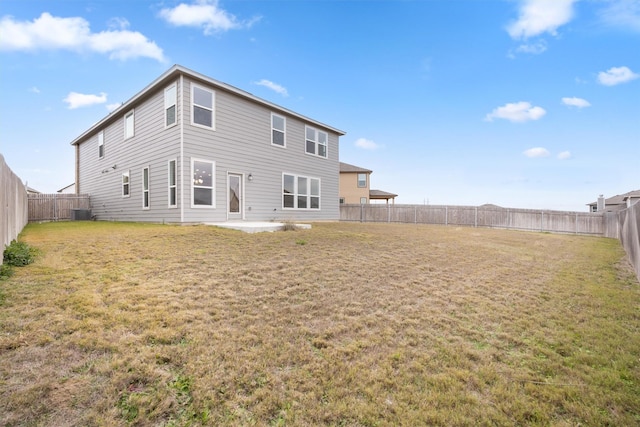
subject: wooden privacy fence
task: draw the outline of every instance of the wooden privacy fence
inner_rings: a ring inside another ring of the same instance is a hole
[[[78,195],[74,194],[36,194],[28,196],[28,219],[30,222],[37,221],[49,221],[68,220],[72,219],[72,211],[75,209],[90,209],[90,200],[89,195],[85,194]]]
[[[640,203],[636,203],[630,207],[621,211],[609,212],[604,213],[604,236],[619,239],[621,242],[629,259],[635,270],[638,278],[640,281]]]
[[[6,245],[10,244],[12,240],[16,239],[28,221],[27,194],[26,188],[18,176],[9,168],[5,162],[4,158],[0,153],[0,252],[3,252]],[[2,263],[2,258],[0,255],[0,266]]]
[[[350,205],[346,204],[340,206],[340,220],[345,221],[376,222],[391,222],[425,224],[458,225],[480,227],[490,227],[511,229],[595,235],[603,235],[603,218],[602,213],[587,213],[541,210],[520,209],[489,207],[418,205],[378,205],[374,204]]]

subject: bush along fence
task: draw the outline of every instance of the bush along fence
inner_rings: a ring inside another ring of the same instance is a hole
[[[28,221],[28,213],[27,194],[26,187],[17,175],[15,175],[5,162],[4,158],[0,153],[0,249],[4,250],[4,248],[16,239]],[[0,256],[0,266],[3,260]]]
[[[68,220],[72,219],[72,214],[75,209],[79,209],[86,210],[90,209],[90,197],[86,194],[64,194],[56,193],[54,194],[30,194],[28,197],[28,219],[30,222],[39,221],[51,221]]]
[[[587,213],[490,207],[422,205],[389,205],[364,204],[360,205],[340,205],[341,221],[380,222],[390,222],[488,227],[549,232],[569,233],[593,235],[603,235],[603,221],[601,213]]]

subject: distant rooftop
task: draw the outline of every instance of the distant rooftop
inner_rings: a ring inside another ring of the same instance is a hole
[[[340,162],[340,172],[345,172],[350,173],[348,172],[361,173],[372,173],[372,171],[364,168],[342,162]]]

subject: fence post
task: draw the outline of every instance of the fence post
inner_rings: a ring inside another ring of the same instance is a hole
[[[360,206],[361,206],[360,212],[361,210],[360,215],[360,222],[364,222],[364,206],[361,202]]]
[[[578,234],[578,215],[576,212],[575,219],[575,234]]]
[[[544,211],[542,211],[541,214],[541,221],[540,230],[541,232],[545,230],[543,229],[544,215]]]
[[[448,206],[445,206],[445,226],[449,225],[448,224]]]
[[[475,216],[474,227],[478,228],[477,227],[478,225],[478,209],[479,208],[475,207]]]
[[[387,214],[388,212],[387,218],[387,222],[390,223],[391,210],[391,206],[387,204]]]
[[[414,206],[414,224],[417,224],[417,206]]]

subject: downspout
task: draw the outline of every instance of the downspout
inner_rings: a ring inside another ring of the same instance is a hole
[[[75,191],[76,195],[80,195],[80,175],[79,171],[80,163],[80,153],[79,142],[75,147],[75,158],[76,156],[75,163]]]
[[[184,93],[183,82],[184,84],[183,73],[180,76],[180,142],[180,171],[179,175],[180,179],[180,222],[184,224],[184,121],[183,98],[183,91]]]

